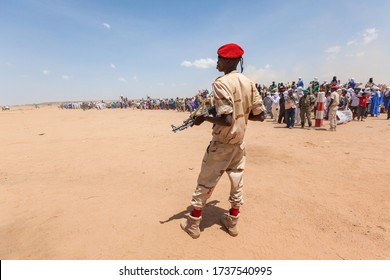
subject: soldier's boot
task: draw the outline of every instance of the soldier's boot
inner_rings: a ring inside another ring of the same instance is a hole
[[[200,231],[199,227],[201,219],[201,217],[193,217],[192,215],[188,214],[186,215],[186,219],[181,222],[180,225],[182,229],[194,239],[198,238],[200,235]]]
[[[222,224],[226,229],[230,235],[234,237],[238,235],[237,223],[240,215],[239,213],[237,216],[230,215],[229,213],[226,213],[221,216],[221,222]]]

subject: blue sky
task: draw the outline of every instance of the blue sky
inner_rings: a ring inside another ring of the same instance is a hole
[[[352,77],[364,83],[372,76],[375,82],[390,84],[390,71],[387,63],[390,59],[390,1],[254,1],[209,0],[205,1],[167,0],[163,1],[153,0],[0,0],[0,105],[26,104],[53,101],[115,99],[122,95],[128,98],[194,96],[199,89],[210,89],[212,81],[221,74],[215,68],[217,48],[233,41],[244,48],[244,74],[258,83],[269,85],[273,80],[286,82],[296,80],[300,76],[307,83],[317,76],[320,81],[330,80],[334,74],[343,81]]]

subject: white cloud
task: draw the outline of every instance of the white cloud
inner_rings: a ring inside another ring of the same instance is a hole
[[[192,65],[193,64],[189,61],[183,61],[181,64],[182,66],[187,67],[191,67]]]
[[[135,75],[134,77],[133,75],[133,80],[138,81],[138,77]]]
[[[111,25],[105,22],[102,23],[102,24],[105,28],[110,29],[111,27]]]
[[[365,55],[365,52],[363,51],[359,51],[361,52],[353,53],[348,53],[344,55],[347,57],[361,57]]]
[[[202,59],[196,60],[192,62],[186,60],[181,63],[181,66],[188,67],[194,67],[202,69],[211,68],[215,67],[217,62],[214,60],[210,58],[205,58],[207,59]]]
[[[51,71],[50,70],[46,70],[46,69],[42,71],[42,74],[45,75],[50,75]]]
[[[182,87],[187,86],[187,83],[186,82],[182,83],[179,83],[173,82],[169,85],[173,88]]]
[[[111,63],[110,66],[112,69],[116,69],[116,65],[115,65]]]
[[[363,35],[363,40],[365,44],[369,44],[370,43],[378,38],[378,33],[376,29],[374,28],[370,28],[366,29],[364,34]]]
[[[363,32],[360,39],[358,40],[351,40],[346,43],[348,52],[345,53],[345,57],[354,58],[360,58],[365,56],[368,57],[375,55],[373,50],[371,46],[369,50],[366,45],[370,43],[378,38],[378,30],[375,28],[368,28],[363,31]],[[328,60],[330,60],[330,58],[335,58],[335,53],[331,53],[331,48],[328,49],[329,57],[328,55]]]
[[[126,83],[127,81],[125,78],[121,77],[120,78],[119,76],[118,81]]]
[[[64,80],[69,80],[70,78],[71,77],[67,75],[63,75],[60,77]]]
[[[244,68],[244,73],[247,77],[253,81],[263,83],[267,85],[271,83],[273,81],[278,81],[281,79],[279,75],[270,69],[270,65],[266,63],[265,68],[260,68],[258,69],[254,66],[250,65]]]
[[[340,53],[341,49],[341,46],[336,45],[336,46],[329,47],[329,48],[325,50],[325,53],[329,54],[328,55],[326,59],[328,60],[332,60],[336,58],[336,56]]]
[[[360,46],[368,44],[377,39],[378,39],[378,30],[375,28],[368,28],[366,29],[365,29],[362,35],[362,39],[361,37],[360,40],[351,40],[346,43],[346,45],[350,47],[355,46]]]
[[[334,47],[330,47],[324,51],[327,53],[330,54],[336,54],[340,52],[341,51],[341,47],[339,46],[332,46]]]

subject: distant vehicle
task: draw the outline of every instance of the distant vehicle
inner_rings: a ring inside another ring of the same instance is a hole
[[[8,106],[2,106],[2,110],[4,111],[5,110],[10,110],[10,107]]]

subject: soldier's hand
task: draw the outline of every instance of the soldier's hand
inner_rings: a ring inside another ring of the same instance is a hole
[[[198,126],[204,122],[205,120],[205,115],[200,115],[196,117],[194,121],[194,125]]]
[[[263,122],[265,120],[266,116],[265,117],[265,112],[264,111],[262,112],[261,113],[259,117],[259,121]]]
[[[249,120],[254,121],[258,121],[263,122],[265,120],[266,116],[265,117],[265,113],[264,111],[262,112],[258,115],[253,115],[252,112],[249,114]]]

